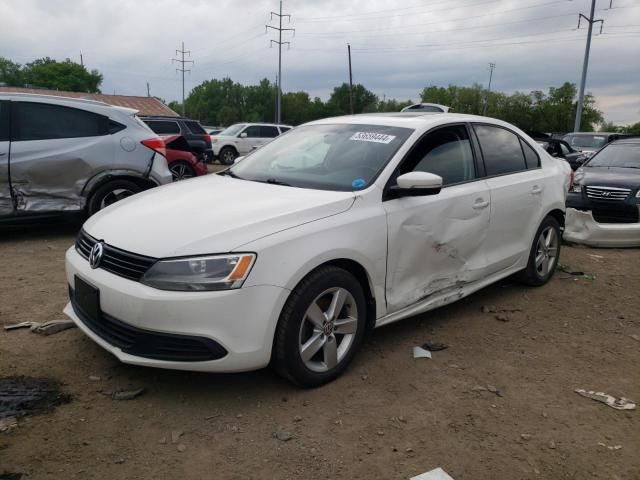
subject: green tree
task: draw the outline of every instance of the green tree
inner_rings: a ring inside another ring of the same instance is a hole
[[[89,71],[83,66],[74,62],[69,59],[59,62],[46,56],[29,63],[22,68],[22,73],[24,84],[45,88],[70,91],[94,93],[100,93],[99,87],[104,77],[96,70]]]
[[[343,83],[342,85],[335,87],[327,103],[327,110],[330,115],[348,115],[350,111],[349,84]],[[355,114],[373,112],[377,110],[378,98],[374,93],[370,91],[360,84],[353,85],[353,105]]]
[[[6,86],[19,87],[23,85],[23,76],[22,69],[21,65],[1,56],[0,58],[0,83],[4,83]]]

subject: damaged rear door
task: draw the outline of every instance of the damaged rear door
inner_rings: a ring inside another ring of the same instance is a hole
[[[14,208],[10,185],[9,170],[10,140],[10,101],[0,101],[0,217],[11,214]]]
[[[487,184],[481,177],[471,144],[467,126],[463,124],[442,127],[428,133],[420,139],[392,177],[391,184],[395,184],[395,179],[399,175],[413,171],[423,171],[440,175],[443,179],[443,188],[438,195],[388,199],[382,203],[387,213],[388,233],[388,245],[386,291],[389,314],[435,294],[447,291],[454,292],[463,285],[484,277],[487,266],[485,244],[490,218],[490,192]]]
[[[11,131],[12,135],[10,167],[12,190],[18,212],[41,212],[78,211],[84,209],[85,201],[82,192],[87,180],[95,173],[92,165],[114,159],[114,148],[113,143],[105,139],[109,129],[109,119],[105,116],[81,109],[52,104],[24,100],[12,103]]]

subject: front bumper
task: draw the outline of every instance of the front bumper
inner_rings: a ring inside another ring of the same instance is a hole
[[[134,355],[109,342],[109,335],[99,334],[100,329],[92,328],[81,317],[70,302],[63,312],[72,319],[85,334],[124,363],[171,369],[218,372],[232,372],[259,369],[269,364],[273,338],[279,314],[289,294],[288,290],[278,287],[266,285],[216,292],[174,292],[158,290],[118,276],[101,269],[91,269],[87,261],[72,247],[66,252],[66,273],[70,289],[74,289],[76,275],[100,290],[100,309],[110,320],[114,319],[135,330],[160,335],[205,339],[209,339],[227,352],[221,359],[202,361],[170,361]]]
[[[599,223],[594,220],[592,212],[580,210],[573,208],[567,208],[565,226],[563,237],[566,241],[583,244],[596,247],[636,247],[640,246],[640,223]]]

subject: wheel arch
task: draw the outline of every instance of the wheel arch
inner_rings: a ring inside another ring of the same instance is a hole
[[[134,183],[144,189],[148,189],[157,186],[157,184],[151,180],[143,177],[134,172],[126,170],[115,170],[99,174],[91,178],[85,185],[82,192],[83,196],[87,199],[91,197],[96,190],[109,182],[119,180],[126,180]]]
[[[555,208],[546,214],[545,219],[548,215],[549,216],[553,217],[557,221],[561,228],[562,229],[564,229],[565,225],[565,213],[563,210]]]

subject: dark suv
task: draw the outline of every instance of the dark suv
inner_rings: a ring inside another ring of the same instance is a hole
[[[156,133],[160,135],[181,135],[186,139],[191,150],[195,155],[209,163],[213,161],[213,155],[210,135],[205,130],[199,122],[195,120],[182,117],[143,116],[139,117]]]

